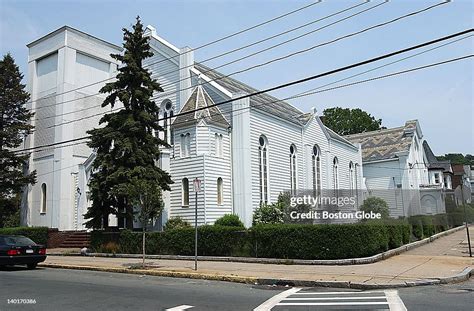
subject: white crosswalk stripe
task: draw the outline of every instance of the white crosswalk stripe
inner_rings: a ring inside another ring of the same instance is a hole
[[[325,309],[338,310],[358,310],[356,309],[373,310],[407,311],[396,290],[384,291],[333,291],[329,292],[315,291],[318,289],[308,289],[294,288],[283,292],[271,298],[254,310],[257,311],[268,311],[272,310],[276,311],[283,310],[302,310],[301,307],[305,307],[304,310],[321,310]]]

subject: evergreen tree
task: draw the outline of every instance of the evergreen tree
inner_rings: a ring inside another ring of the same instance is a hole
[[[159,158],[160,146],[168,146],[165,142],[152,134],[164,130],[157,122],[159,108],[151,98],[154,92],[164,92],[156,80],[152,79],[149,71],[143,67],[143,60],[152,56],[147,38],[143,36],[144,29],[138,16],[136,22],[131,31],[124,28],[124,55],[114,54],[110,56],[122,63],[116,81],[106,84],[99,92],[108,94],[101,107],[111,106],[112,108],[119,102],[123,105],[123,109],[103,116],[100,121],[103,127],[87,131],[91,136],[88,145],[95,150],[97,155],[93,165],[93,171],[90,182],[92,206],[84,217],[90,220],[85,224],[90,228],[107,227],[107,218],[110,213],[126,218],[126,227],[132,230],[135,201],[133,184],[146,183],[158,190],[170,190],[169,186],[172,182],[169,174],[156,165]]]
[[[11,55],[7,53],[0,62],[0,173],[0,227],[3,226],[3,222],[10,216],[18,213],[19,205],[18,197],[26,185],[35,183],[36,179],[36,172],[32,172],[28,174],[24,174],[24,168],[29,156],[28,154],[19,154],[13,150],[20,146],[25,136],[30,133],[33,127],[29,122],[33,114],[27,110],[25,106],[30,96],[25,90],[25,85],[21,83],[23,76],[20,72]]]

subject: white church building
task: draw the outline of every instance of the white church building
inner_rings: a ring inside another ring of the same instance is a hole
[[[228,100],[253,93],[256,89],[196,62],[190,47],[178,48],[158,36],[154,28],[148,25],[146,32],[154,55],[143,62],[166,91],[156,94],[154,100],[160,107],[161,118],[172,117],[162,121],[166,132],[160,133],[172,147],[163,149],[158,165],[169,172],[174,182],[170,192],[164,192],[165,209],[156,227],[160,228],[170,217],[180,217],[190,222],[194,221],[195,196],[193,190],[193,180],[198,177],[203,183],[197,199],[199,224],[211,224],[225,214],[237,214],[247,227],[251,225],[253,212],[262,203],[271,203],[276,201],[280,193],[308,189],[318,193],[323,189],[361,189],[363,184],[361,147],[338,135],[323,125],[315,110],[304,112],[286,102],[266,94],[262,94],[233,101]],[[29,44],[28,88],[31,95],[30,109],[36,113],[34,119],[35,131],[25,139],[24,149],[52,144],[85,136],[87,130],[97,127],[100,117],[111,108],[99,107],[105,96],[97,93],[104,83],[113,79],[118,65],[110,53],[120,53],[123,48],[70,27],[65,26]],[[85,140],[35,150],[30,157],[29,170],[37,170],[37,183],[29,188],[24,201],[22,222],[31,226],[45,226],[67,230],[85,230],[83,216],[91,204],[87,184],[95,153],[85,145]],[[110,224],[124,226],[120,220],[111,219]],[[216,107],[208,107],[224,101],[230,102]],[[186,114],[181,113],[197,109],[201,110]]]

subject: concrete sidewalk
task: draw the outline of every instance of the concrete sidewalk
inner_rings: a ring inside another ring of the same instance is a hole
[[[141,259],[127,258],[113,258],[70,256],[49,256],[43,266],[51,267],[81,269],[156,275],[207,279],[264,284],[291,284],[301,286],[321,286],[367,288],[385,288],[445,283],[453,281],[460,281],[469,277],[473,267],[474,261],[468,254],[465,229],[438,239],[428,244],[376,263],[361,265],[338,266],[324,265],[293,265],[200,261],[198,265],[198,272],[193,270],[194,262],[182,260],[147,260],[148,269],[131,268],[141,263]],[[474,228],[470,227],[470,233],[474,236]]]

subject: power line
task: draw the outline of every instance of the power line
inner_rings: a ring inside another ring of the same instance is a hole
[[[234,101],[261,94],[266,93],[282,88],[305,82],[350,69],[374,62],[413,50],[440,42],[453,38],[464,35],[474,31],[472,28],[467,30],[433,40],[407,48],[393,52],[374,58],[366,60],[361,62],[336,69],[312,76],[291,82],[279,85],[274,87],[259,91],[221,102],[205,107],[203,107],[188,111],[179,113],[175,116],[193,113],[199,111],[213,107],[216,107]],[[33,150],[41,146],[36,146],[26,149],[21,150],[24,151]],[[167,117],[165,118],[161,118],[156,121],[159,121],[167,119],[171,119],[171,117]],[[72,141],[67,141],[64,143],[71,142]],[[84,137],[87,138],[88,136]]]
[[[338,41],[354,36],[358,35],[376,28],[382,27],[387,25],[401,20],[405,18],[413,16],[424,12],[434,8],[438,6],[443,5],[450,2],[442,2],[408,14],[406,14],[398,17],[394,19],[365,28],[359,31],[348,34],[326,42],[311,46],[311,47],[294,52],[281,57],[275,58],[265,62],[240,70],[234,72],[230,74],[219,77],[210,81],[206,81],[200,85],[208,84],[211,82],[219,80],[233,76],[250,70],[268,65],[272,63],[280,61],[300,54],[305,53],[320,47],[331,44]],[[176,92],[169,93],[165,92],[158,94],[158,97],[168,96],[169,94],[173,94]],[[188,89],[195,88],[193,87],[188,87],[180,90],[181,91]]]
[[[400,20],[426,11],[434,8],[441,5],[448,3],[449,2],[442,2],[408,14],[406,14],[391,20],[375,25],[369,27],[353,33],[339,37],[335,39],[300,50],[278,58],[275,58],[266,62],[255,65],[232,73],[227,75],[223,75],[210,80],[200,84],[201,86],[216,81],[236,75],[256,68],[265,66],[271,63],[295,56],[296,55],[307,52],[314,49],[339,41],[346,38],[354,36],[379,27],[382,27]],[[181,91],[195,88],[195,86],[192,86],[169,93],[164,92],[157,95],[158,98],[171,95]],[[350,16],[351,17],[366,11],[374,8],[387,2],[383,2],[383,3],[373,6],[365,10],[359,12]],[[77,100],[93,96],[95,95],[89,95],[84,97],[63,102],[63,103]],[[81,111],[86,110],[91,108],[83,108],[85,109],[75,111]],[[210,69],[203,72],[208,72],[214,69]],[[100,107],[98,105],[93,107]],[[181,82],[180,80],[175,83]],[[65,114],[73,113],[69,112]]]
[[[408,59],[415,57],[440,48],[449,45],[466,39],[474,35],[468,35],[468,36],[454,40],[432,48],[426,50],[400,59],[362,72],[348,77],[331,82],[313,89],[308,90],[302,93],[295,95],[295,96],[303,94],[308,92],[312,92],[325,87],[359,76],[364,74],[402,61]],[[54,127],[72,123],[80,121],[98,116],[104,115],[105,113],[100,113],[86,116],[76,119],[63,122],[49,126],[44,129],[54,128]],[[117,108],[107,112],[107,113],[114,112],[121,110],[123,108]],[[292,96],[290,99],[294,99]],[[39,129],[40,132],[42,129]]]
[[[168,57],[152,64],[155,64],[170,60],[186,54],[192,51],[195,51],[214,44],[225,40],[238,35],[260,27],[293,14],[311,7],[322,2],[322,0],[318,0],[318,1],[310,3],[304,6],[283,14],[270,19],[253,26],[244,29],[223,37],[219,38],[207,43],[201,45],[197,47],[184,52],[177,55]],[[56,94],[36,99],[27,103],[32,103],[44,99],[51,98],[69,93],[76,90],[85,88],[108,81],[113,79],[116,77],[112,77],[100,81],[71,90]]]
[[[386,3],[388,2],[384,2],[368,9],[357,13],[320,28],[316,29],[294,38],[265,49],[240,58],[236,60],[225,63],[217,67],[210,69],[217,69],[237,62],[264,52],[293,41],[302,37],[323,29],[360,14]],[[261,40],[245,46],[241,47],[207,59],[200,63],[206,62],[213,59],[229,54],[239,50],[244,49],[249,47],[290,32],[316,22],[344,12],[357,7],[361,5],[365,5],[368,1],[362,3],[329,15],[293,29],[285,31],[276,35]],[[89,94],[79,98],[76,98],[49,105],[38,107],[34,110],[37,110],[55,106],[62,104],[100,95],[102,93]],[[168,74],[173,73],[186,68],[194,67],[194,64],[192,64],[181,68],[161,74],[159,76],[165,76]],[[189,78],[185,78],[160,86],[163,87],[167,87],[185,80]],[[92,86],[98,83],[91,84],[67,91],[61,94],[68,93],[80,89]],[[145,68],[150,67],[162,61],[161,60],[148,64],[142,66]],[[100,83],[116,78],[112,77],[98,82]],[[51,96],[51,97],[58,96],[59,94]]]

